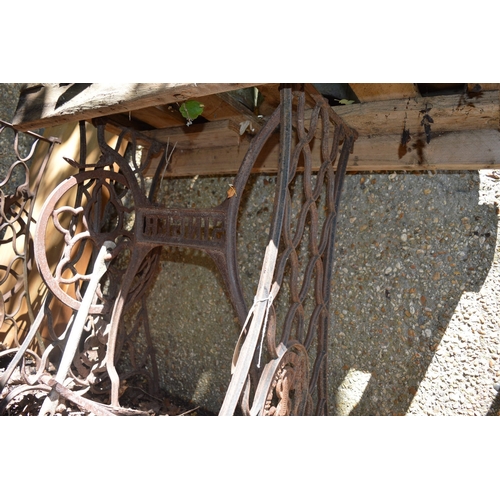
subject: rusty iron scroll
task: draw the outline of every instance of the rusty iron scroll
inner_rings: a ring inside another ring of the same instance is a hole
[[[304,90],[303,86],[285,84],[280,89],[281,102],[251,142],[232,186],[235,193],[243,193],[251,172],[267,142],[279,136],[280,159],[269,238],[253,305],[245,303],[239,274],[236,247],[238,212],[242,196],[228,196],[220,205],[205,209],[177,209],[164,207],[155,201],[156,189],[171,152],[170,146],[143,136],[139,132],[124,128],[113,148],[105,140],[106,118],[94,121],[101,155],[95,164],[86,163],[85,124],[81,124],[80,160],[66,159],[75,169],[75,174],[58,185],[47,198],[36,225],[35,238],[25,238],[25,269],[29,271],[33,255],[48,292],[37,317],[31,312],[33,328],[28,332],[23,346],[17,337],[13,348],[0,354],[13,358],[1,381],[4,386],[18,364],[21,370],[21,385],[0,402],[0,414],[20,395],[34,391],[52,402],[65,397],[86,411],[102,414],[132,414],[120,406],[121,393],[127,378],[139,376],[148,381],[150,394],[159,393],[159,375],[148,323],[146,292],[157,277],[162,246],[193,248],[206,252],[215,262],[242,328],[234,353],[231,379],[219,415],[278,415],[327,414],[326,369],[330,295],[336,222],[347,161],[357,134],[340,119],[320,94]],[[1,216],[5,222],[20,212],[30,214],[27,206],[2,195]],[[29,348],[40,324],[49,332],[50,342],[39,352]],[[57,330],[54,303],[73,311],[64,329]],[[106,272],[95,278],[94,270],[103,246],[109,248]],[[1,268],[15,277],[13,288],[26,287],[25,278],[13,268],[14,259]],[[16,229],[7,228],[12,240],[30,224],[29,214]],[[144,174],[153,162],[159,166],[150,185],[146,183]],[[66,354],[75,322],[79,322],[77,343]],[[62,376],[55,375],[60,358],[72,360]],[[10,310],[3,305],[12,299],[3,293],[2,322],[10,318]],[[117,361],[126,354],[127,369],[118,373]],[[29,198],[30,192],[21,186],[16,200]],[[322,145],[319,161],[312,151],[314,143]],[[90,399],[108,397],[107,403],[98,407]],[[125,158],[121,144],[127,140],[131,154]],[[147,143],[146,153],[137,160],[139,146]],[[126,314],[133,315],[128,327],[123,319]],[[45,403],[45,408],[54,411],[54,404]]]

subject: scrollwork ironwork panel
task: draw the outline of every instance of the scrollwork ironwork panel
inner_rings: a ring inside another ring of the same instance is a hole
[[[256,297],[237,345],[233,362],[233,376],[219,415],[232,415],[239,404],[245,415],[268,415],[327,414],[327,400],[326,369],[331,281],[336,223],[342,186],[347,166],[347,161],[357,135],[334,112],[321,95],[309,94],[314,102],[308,104],[306,93],[298,86],[283,86],[281,90],[280,145],[280,163],[270,235]]]
[[[144,137],[138,132],[124,128],[113,148],[105,140],[106,119],[95,121],[100,154],[96,164],[86,164],[85,124],[80,125],[81,143],[80,160],[66,159],[75,169],[75,174],[58,185],[46,200],[36,225],[36,238],[30,237],[32,190],[27,182],[20,186],[14,199],[1,193],[2,238],[14,248],[23,234],[24,250],[1,269],[12,276],[12,290],[28,289],[26,280],[34,258],[49,292],[36,317],[30,302],[31,326],[22,344],[18,333],[9,356],[13,358],[0,381],[2,389],[17,366],[21,365],[21,385],[0,402],[1,413],[21,394],[33,392],[45,398],[41,413],[53,414],[60,397],[86,411],[98,414],[131,414],[119,404],[127,380],[138,377],[147,382],[147,389],[153,396],[159,392],[159,378],[148,319],[146,293],[158,274],[162,246],[194,248],[204,251],[215,261],[242,327],[233,358],[232,377],[219,414],[233,415],[238,405],[245,415],[278,415],[327,414],[326,362],[331,282],[336,222],[347,161],[357,134],[338,117],[322,96],[296,85],[282,85],[280,104],[251,142],[232,186],[235,192],[213,208],[168,208],[155,202],[155,194],[169,156],[169,146]],[[245,303],[239,276],[236,243],[240,195],[258,158],[269,140],[275,141],[278,130],[280,155],[272,220],[260,278],[252,307]],[[49,344],[42,354],[28,348],[42,326],[48,331]],[[70,343],[76,350],[66,375],[56,366]],[[155,176],[148,187],[143,175],[154,159],[159,160]],[[4,292],[0,310],[3,323],[14,314],[4,305],[13,299]],[[130,155],[126,158],[119,150],[124,140],[129,143]],[[66,322],[56,328],[60,310],[66,311]],[[138,147],[146,144],[146,153],[138,160]],[[81,397],[86,393],[94,399],[103,395],[108,399],[99,401]],[[18,259],[22,260],[23,274],[14,265]],[[18,164],[26,161],[18,155]]]

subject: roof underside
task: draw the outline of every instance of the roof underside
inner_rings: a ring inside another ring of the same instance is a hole
[[[279,84],[97,84],[27,84],[21,94],[13,123],[18,130],[34,130],[76,121],[105,117],[109,119],[110,129],[133,128],[162,142],[177,143],[167,175],[173,176],[213,174],[231,174],[237,171],[252,136],[256,134],[279,103]],[[358,132],[359,136],[349,162],[348,170],[482,169],[500,168],[500,115],[499,104],[500,84],[323,84],[305,84],[306,92],[320,92],[344,121]],[[203,104],[203,114],[188,127],[179,107],[187,100],[196,100]],[[257,171],[270,172],[276,168],[271,160],[255,166]]]

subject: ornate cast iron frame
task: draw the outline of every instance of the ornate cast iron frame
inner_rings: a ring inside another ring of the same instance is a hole
[[[24,390],[36,388],[48,394],[39,414],[53,414],[61,396],[88,411],[101,414],[131,414],[120,407],[120,387],[124,379],[142,373],[150,382],[150,392],[158,391],[158,373],[148,325],[145,292],[157,275],[160,250],[164,245],[202,249],[213,259],[220,272],[242,327],[233,358],[232,377],[219,415],[232,415],[239,409],[244,415],[278,415],[327,414],[327,342],[331,280],[336,222],[347,161],[357,135],[333,111],[321,95],[307,95],[300,85],[282,85],[280,104],[251,143],[233,184],[236,193],[242,193],[255,163],[265,144],[278,129],[280,137],[280,160],[271,226],[259,283],[253,305],[249,308],[245,302],[239,277],[236,248],[237,218],[241,196],[230,196],[219,206],[208,209],[173,209],[160,206],[154,201],[157,187],[169,154],[168,146],[145,138],[135,131],[124,129],[114,148],[107,144],[104,133],[106,124],[104,119],[95,122],[101,154],[97,164],[86,164],[85,124],[82,124],[80,161],[66,159],[78,172],[57,186],[45,202],[37,225],[34,251],[38,267],[49,291],[47,298],[0,381],[1,389],[28,352],[34,337],[44,321],[51,340],[42,357],[34,354],[35,368],[24,376]],[[63,333],[54,331],[52,305],[59,304],[73,312]],[[119,375],[115,366],[124,348],[129,349],[129,371]],[[143,174],[153,160],[160,161],[155,176],[147,188]],[[109,393],[109,404],[99,404],[81,396],[88,391],[94,394]],[[119,151],[124,138],[132,145],[132,161],[126,159]],[[49,256],[54,234],[58,234],[60,251],[54,262]],[[135,323],[127,333],[122,317],[128,311],[135,311]],[[138,163],[135,153],[144,140],[148,144],[147,153]],[[12,399],[10,395],[0,402],[0,413]],[[315,142],[319,144],[319,165],[313,154]],[[52,358],[59,369],[48,370]],[[138,342],[137,331],[142,331],[145,337]]]

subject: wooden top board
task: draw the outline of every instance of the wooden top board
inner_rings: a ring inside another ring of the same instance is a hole
[[[58,124],[109,116],[112,126],[134,128],[162,142],[177,143],[166,176],[236,174],[250,141],[279,103],[279,84],[232,84],[228,83],[188,84],[95,84],[27,84],[21,93],[13,124],[19,130],[32,130]],[[500,168],[500,84],[474,84],[353,83],[349,84],[333,84],[335,89],[343,87],[355,99],[343,100],[327,95],[335,112],[359,134],[348,166],[350,170],[473,169]],[[202,122],[188,126],[180,111],[180,104],[193,98],[203,104]],[[275,162],[276,147],[268,146],[268,154],[255,167],[255,171],[271,172],[276,171]],[[424,116],[430,117],[430,131],[424,131]],[[401,147],[403,130],[407,134],[405,147]],[[306,89],[315,90],[310,84],[306,84]],[[425,141],[428,134],[431,142]]]

